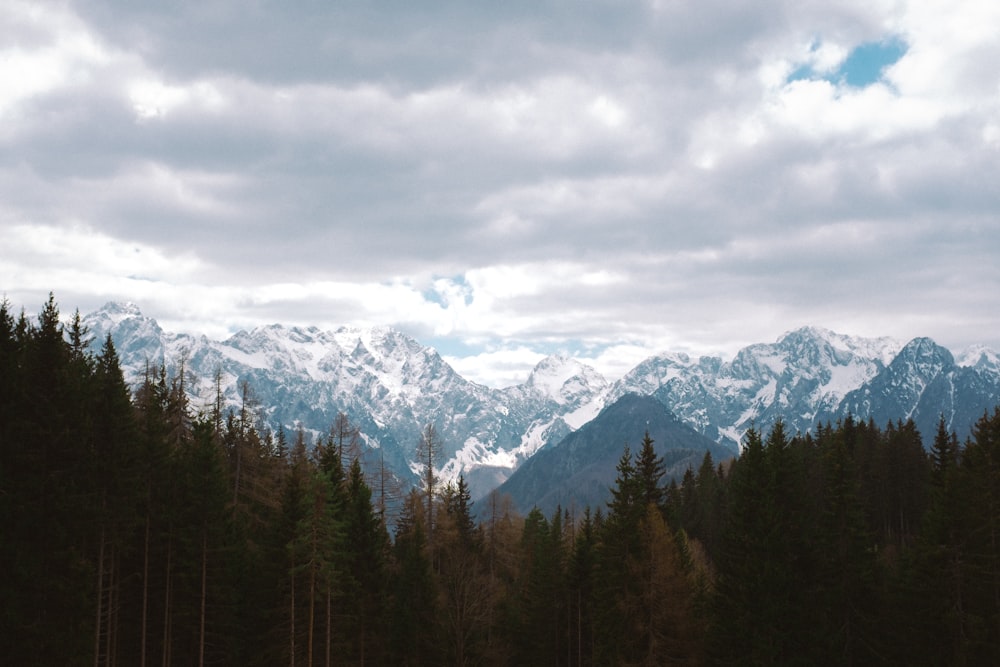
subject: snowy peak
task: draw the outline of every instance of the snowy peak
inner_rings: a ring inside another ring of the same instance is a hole
[[[891,373],[900,374],[928,383],[943,370],[955,365],[954,357],[950,351],[938,345],[932,339],[921,337],[912,340],[903,348],[889,366]]]
[[[1000,376],[1000,354],[988,347],[981,345],[973,345],[962,352],[956,359],[956,363],[961,366],[973,368],[979,371],[995,375]]]
[[[133,303],[108,302],[101,308],[85,316],[83,321],[91,332],[99,331],[105,333],[117,327],[127,326],[134,331],[138,331],[145,327],[149,329],[146,333],[160,335],[162,331],[156,321],[143,316],[138,306]]]
[[[869,338],[840,334],[824,328],[812,326],[805,326],[787,333],[776,343],[790,352],[805,351],[813,351],[844,363],[851,357],[877,360],[884,366],[888,365],[900,351],[900,343],[891,337]]]
[[[83,318],[96,349],[110,332],[129,383],[138,384],[149,366],[166,365],[169,374],[184,362],[195,409],[212,403],[217,375],[229,405],[240,405],[240,385],[247,381],[260,407],[260,419],[272,429],[302,427],[315,436],[325,433],[341,411],[364,432],[368,446],[403,479],[413,481],[412,466],[421,431],[430,422],[436,426],[442,441],[441,473],[447,478],[463,473],[476,495],[485,494],[507,478],[524,461],[593,420],[602,409],[629,393],[656,398],[684,423],[711,440],[735,451],[751,423],[764,430],[781,418],[790,432],[811,430],[819,420],[836,420],[849,412],[859,419],[920,418],[919,427],[943,413],[962,438],[977,417],[1000,402],[1000,364],[996,352],[980,347],[964,352],[958,365],[950,352],[923,337],[902,346],[892,339],[851,337],[813,326],[788,331],[775,342],[749,345],[730,360],[665,353],[646,359],[613,385],[581,361],[557,355],[539,361],[525,383],[503,389],[492,389],[463,379],[431,348],[392,328],[342,327],[333,331],[275,324],[236,333],[224,341],[164,332],[155,320],[144,316],[136,305],[111,303]]]
[[[928,338],[916,338],[908,343],[884,371],[867,383],[846,395],[835,416],[843,416],[849,413],[861,418],[870,418],[880,425],[889,421],[913,419],[919,431],[926,437],[933,433],[940,418],[944,416],[948,428],[957,432],[960,438],[965,438],[977,418],[1000,403],[1000,375],[956,364],[952,353]]]
[[[538,395],[552,400],[562,405],[574,403],[579,403],[581,399],[594,396],[604,390],[608,384],[606,379],[593,368],[574,359],[562,356],[550,355],[537,364],[525,384],[528,389]]]
[[[806,431],[812,427],[816,416],[835,409],[845,395],[876,376],[894,356],[900,345],[889,338],[867,339],[841,335],[819,327],[803,327],[785,334],[774,343],[753,344],[740,350],[729,363],[715,357],[702,357],[696,364],[684,355],[662,354],[644,361],[615,385],[611,393],[612,400],[629,392],[654,395],[691,426],[707,437],[735,448],[750,424],[765,429],[780,417],[792,431]]]
[[[100,346],[110,332],[127,378],[131,369],[134,377],[140,377],[148,365],[154,366],[166,363],[176,363],[186,356],[194,338],[184,335],[166,334],[155,320],[144,316],[136,304],[109,302],[100,309],[82,317],[82,323],[90,334],[92,346]]]
[[[463,379],[434,351],[401,332],[385,327],[370,328],[342,327],[334,331],[275,324],[238,332],[223,341],[166,333],[134,307],[109,306],[84,319],[97,334],[112,333],[128,382],[139,384],[147,367],[164,363],[171,374],[182,360],[188,373],[192,404],[197,409],[212,402],[218,375],[228,406],[240,405],[242,382],[248,382],[263,422],[273,429],[302,427],[316,438],[327,431],[342,411],[364,432],[368,446],[381,448],[378,458],[404,479],[411,479],[411,465],[421,432],[428,423],[436,424],[443,445],[440,469],[450,475],[465,474],[475,494],[485,494],[502,481],[524,459],[541,446],[589,420],[600,406],[597,400],[607,383],[596,371],[571,359],[553,359],[538,367],[532,388],[522,385],[509,392],[487,388]]]

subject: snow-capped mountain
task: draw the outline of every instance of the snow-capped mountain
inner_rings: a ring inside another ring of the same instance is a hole
[[[948,429],[956,432],[962,440],[968,435],[977,419],[1000,404],[1000,376],[995,365],[986,363],[963,366],[957,364],[951,352],[927,338],[916,338],[905,346],[887,367],[869,382],[847,394],[836,412],[842,416],[849,413],[864,419],[872,418],[877,425],[884,425],[889,421],[912,419],[923,436],[928,447],[942,416]],[[977,360],[989,359],[989,353],[984,351]]]
[[[611,400],[631,392],[655,396],[683,420],[707,437],[735,448],[750,424],[766,429],[780,417],[792,432],[810,430],[818,415],[835,414],[844,397],[876,376],[890,363],[900,346],[890,338],[867,339],[842,335],[820,328],[805,327],[788,333],[773,344],[755,344],[740,350],[732,361],[726,362],[717,357],[703,357],[695,361],[684,355],[668,354],[648,358],[616,383],[610,394]]]
[[[218,381],[228,405],[240,406],[242,385],[248,386],[263,421],[272,429],[302,427],[317,436],[327,432],[340,411],[362,430],[365,444],[402,478],[414,481],[414,456],[423,426],[434,423],[442,443],[441,474],[448,479],[464,473],[475,497],[488,493],[545,445],[558,442],[596,417],[602,409],[629,393],[655,397],[690,428],[735,452],[750,425],[766,431],[780,417],[790,432],[809,431],[821,420],[835,420],[848,414],[878,422],[913,417],[927,440],[942,413],[962,439],[982,413],[1000,403],[1000,358],[993,350],[972,347],[956,361],[952,354],[927,339],[916,339],[904,347],[890,338],[859,338],[809,326],[789,332],[773,343],[753,344],[739,351],[732,360],[667,353],[648,358],[614,384],[578,360],[555,356],[541,360],[524,383],[504,389],[489,388],[463,379],[432,349],[390,328],[321,330],[276,324],[237,333],[225,341],[165,332],[134,305],[111,304],[83,318],[97,346],[110,331],[128,381],[138,384],[146,370],[164,364],[172,375],[183,362],[194,407],[211,405]]]
[[[344,327],[332,332],[276,324],[240,332],[223,341],[164,332],[155,321],[144,316],[134,304],[109,304],[83,319],[96,344],[111,333],[128,382],[139,385],[148,369],[164,364],[172,375],[183,364],[194,408],[213,404],[217,381],[229,406],[239,406],[243,400],[242,386],[247,386],[264,422],[272,429],[301,427],[317,436],[327,433],[340,411],[362,430],[368,448],[378,448],[386,464],[404,479],[413,479],[415,451],[425,424],[434,423],[442,444],[441,472],[446,479],[464,473],[474,494],[485,494],[500,483],[524,460],[549,441],[558,440],[596,414],[607,383],[596,371],[574,360],[554,356],[542,361],[525,384],[500,391],[473,383],[459,376],[434,350],[401,333],[388,328],[357,329]]]

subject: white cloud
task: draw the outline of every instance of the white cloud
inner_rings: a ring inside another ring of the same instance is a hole
[[[806,324],[897,326],[893,333],[994,341],[1000,322],[980,316],[1000,311],[988,268],[1000,249],[994,172],[1000,137],[1000,88],[993,63],[1000,61],[1000,4],[981,2],[712,3],[602,6],[568,12],[557,6],[458,11],[438,7],[387,14],[339,4],[317,8],[305,21],[300,8],[270,5],[248,13],[223,4],[198,9],[94,3],[5,3],[0,13],[0,225],[8,242],[0,251],[2,287],[30,305],[50,290],[69,307],[111,298],[129,298],[168,324],[211,332],[276,321],[305,324],[396,324],[424,335],[454,337],[473,349],[462,368],[506,382],[548,350],[570,348],[613,376],[648,351],[721,352]],[[816,78],[836,72],[854,47],[888,37],[902,40],[908,49],[879,82],[859,90]],[[817,76],[788,82],[801,66]],[[960,284],[930,280],[961,275]]]
[[[453,356],[444,356],[445,360],[462,376],[474,382],[497,388],[509,387],[524,382],[531,371],[546,355],[524,346],[499,349],[461,357]]]
[[[57,5],[12,0],[0,8],[0,28],[7,37],[6,46],[0,47],[0,118],[17,113],[21,105],[32,98],[65,88],[85,86],[93,77],[94,71],[104,66],[112,59],[112,55],[71,12]]]
[[[58,267],[72,275],[89,275],[107,280],[126,278],[132,276],[139,280],[167,280],[182,281],[193,278],[201,268],[200,262],[192,255],[167,256],[155,247],[109,237],[84,224],[75,224],[65,227],[42,225],[18,224],[7,226],[5,231],[4,264],[22,275],[33,274],[32,266]]]
[[[226,104],[226,100],[215,83],[208,81],[199,81],[186,86],[167,85],[161,81],[153,79],[137,79],[128,86],[127,94],[137,119],[141,121],[164,117],[176,109],[189,105],[195,105],[208,111],[219,112]]]

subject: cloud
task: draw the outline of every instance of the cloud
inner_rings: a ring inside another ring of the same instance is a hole
[[[724,354],[806,323],[867,334],[930,335],[950,346],[982,341],[1000,347],[995,258],[1000,252],[1000,194],[994,176],[1000,156],[1000,90],[992,63],[1000,61],[1000,45],[990,29],[1000,21],[995,3],[893,2],[598,2],[575,8],[553,2],[475,6],[453,3],[383,7],[330,4],[304,7],[221,2],[160,6],[99,0],[56,4],[8,2],[0,10],[0,222],[7,242],[0,250],[2,288],[15,303],[41,303],[50,289],[65,307],[96,307],[109,298],[128,298],[173,327],[219,333],[275,321],[316,325],[390,324],[455,351],[448,358],[485,383],[502,384],[552,351],[570,351],[612,375],[656,350]],[[848,70],[865,48],[905,44],[867,85],[852,85]]]

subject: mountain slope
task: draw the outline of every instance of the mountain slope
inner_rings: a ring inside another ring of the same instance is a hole
[[[977,419],[1000,403],[1000,378],[992,372],[989,366],[958,366],[951,352],[927,338],[916,338],[905,346],[888,366],[868,383],[848,393],[835,412],[825,416],[829,421],[850,414],[862,419],[873,419],[879,427],[890,421],[913,419],[927,447],[936,430],[939,419],[943,416],[948,427],[964,439]]]
[[[371,455],[377,454],[402,479],[415,483],[415,452],[423,426],[434,422],[443,446],[439,468],[445,479],[465,475],[475,496],[484,495],[507,477],[514,468],[547,442],[559,439],[589,419],[608,383],[594,370],[574,360],[552,357],[542,361],[525,384],[499,391],[463,379],[434,350],[397,331],[386,328],[361,329],[344,327],[332,332],[276,324],[236,333],[225,341],[166,333],[134,305],[111,303],[83,319],[96,342],[111,333],[129,383],[139,384],[148,368],[165,364],[172,374],[183,362],[195,409],[212,404],[218,380],[228,406],[239,406],[243,398],[241,386],[248,385],[262,421],[272,429],[301,427],[319,437],[326,433],[340,411],[362,430]]]
[[[903,347],[891,339],[850,337],[810,326],[791,331],[773,343],[749,345],[729,360],[667,353],[647,358],[614,384],[578,360],[553,355],[541,361],[523,384],[497,390],[464,380],[433,350],[390,328],[320,330],[276,324],[237,333],[223,341],[165,331],[133,305],[111,303],[83,318],[97,346],[111,333],[129,383],[139,384],[146,370],[164,363],[171,374],[183,363],[195,410],[213,404],[217,380],[228,406],[239,406],[243,399],[242,386],[247,385],[262,422],[270,428],[302,429],[320,438],[342,411],[362,430],[369,460],[383,461],[405,482],[416,483],[415,451],[423,426],[434,422],[444,447],[437,467],[445,480],[464,474],[475,497],[481,497],[506,480],[521,465],[585,426],[603,409],[630,393],[655,397],[684,424],[734,453],[751,423],[764,431],[781,418],[790,432],[811,430],[820,419],[833,421],[847,414],[880,422],[913,416],[926,438],[942,413],[962,439],[980,415],[1000,402],[1000,356],[984,347],[970,348],[957,363],[951,354],[928,339],[918,339]]]
[[[751,345],[739,351],[730,363],[716,357],[703,357],[696,361],[684,355],[662,355],[647,359],[616,383],[610,394],[610,400],[630,392],[654,395],[695,429],[710,439],[736,448],[746,430],[752,423],[765,430],[778,419],[783,419],[791,432],[808,430],[814,426],[817,415],[834,411],[847,393],[873,378],[890,362],[899,346],[889,338],[868,339],[846,336],[815,327],[805,327],[786,334],[775,343]]]
[[[610,497],[609,489],[616,479],[616,466],[627,443],[635,455],[647,431],[654,442],[654,447],[667,464],[667,477],[675,476],[679,478],[688,467],[697,468],[708,450],[718,462],[731,457],[733,452],[698,433],[678,419],[659,401],[652,397],[635,394],[626,394],[600,412],[597,417],[559,442],[545,446],[513,473],[498,489],[498,493],[510,495],[516,508],[524,514],[536,505],[549,516],[559,504],[565,509],[602,506]]]

